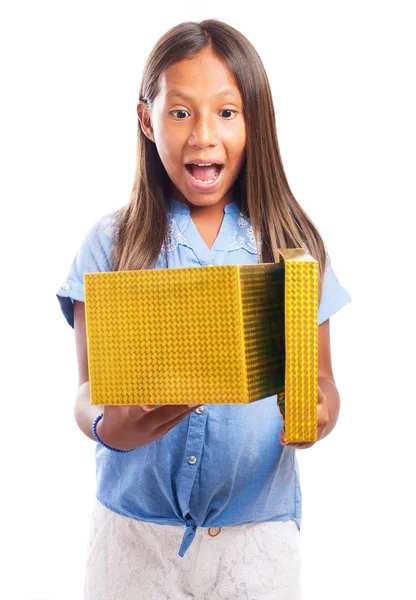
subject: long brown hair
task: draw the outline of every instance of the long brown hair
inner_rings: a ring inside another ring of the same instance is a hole
[[[208,47],[226,62],[237,83],[243,102],[243,109],[246,125],[246,161],[239,174],[242,212],[250,219],[259,252],[259,262],[278,262],[278,248],[304,247],[317,260],[319,268],[319,302],[321,297],[327,252],[318,230],[293,196],[284,171],[278,144],[274,110],[269,82],[262,61],[252,45],[243,34],[224,22],[210,19],[199,22],[184,22],[172,28],[159,39],[147,59],[141,82],[139,101],[151,107],[158,92],[159,77],[166,68],[183,59],[189,58]],[[154,143],[145,136],[138,121],[136,173],[130,201],[120,212],[113,250],[112,270],[135,270],[152,268],[157,260],[164,242],[168,239],[167,201],[169,186],[169,179]]]

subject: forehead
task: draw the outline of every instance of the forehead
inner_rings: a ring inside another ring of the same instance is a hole
[[[187,99],[214,97],[241,100],[241,96],[236,82],[225,61],[213,54],[211,50],[204,50],[190,59],[184,59],[172,65],[161,74],[159,82],[159,93],[167,98],[183,97]]]

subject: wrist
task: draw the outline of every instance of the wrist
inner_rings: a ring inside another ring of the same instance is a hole
[[[94,420],[92,427],[92,432],[96,441],[109,450],[114,452],[123,453],[132,451],[135,448],[124,450],[126,449],[122,449],[116,448],[108,443],[107,444],[106,437],[105,426],[103,417],[103,413],[100,413]]]

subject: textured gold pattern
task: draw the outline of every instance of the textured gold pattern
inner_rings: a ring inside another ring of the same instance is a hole
[[[317,262],[302,249],[279,250],[283,261],[263,264],[90,273],[84,273],[86,321],[91,404],[238,404],[251,402],[276,394],[284,422],[287,441],[314,441],[316,437],[317,376],[317,325],[318,295]]]
[[[318,262],[311,260],[297,261],[296,249],[292,252],[281,250],[285,260],[285,334],[286,356],[285,385],[285,435],[286,441],[294,442],[309,441],[317,441],[317,398],[318,376],[318,331],[317,322],[318,300]]]

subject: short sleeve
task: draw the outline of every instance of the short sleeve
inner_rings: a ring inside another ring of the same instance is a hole
[[[328,262],[326,266],[321,300],[318,309],[318,326],[331,317],[343,307],[351,301],[351,297],[347,290],[340,284],[330,262]]]
[[[117,218],[117,211],[105,216],[92,227],[85,236],[69,270],[67,277],[61,284],[56,294],[62,312],[70,326],[74,328],[74,300],[76,300],[84,302],[84,286],[83,279],[84,273],[102,272],[111,270],[111,258],[114,236],[114,231]]]

